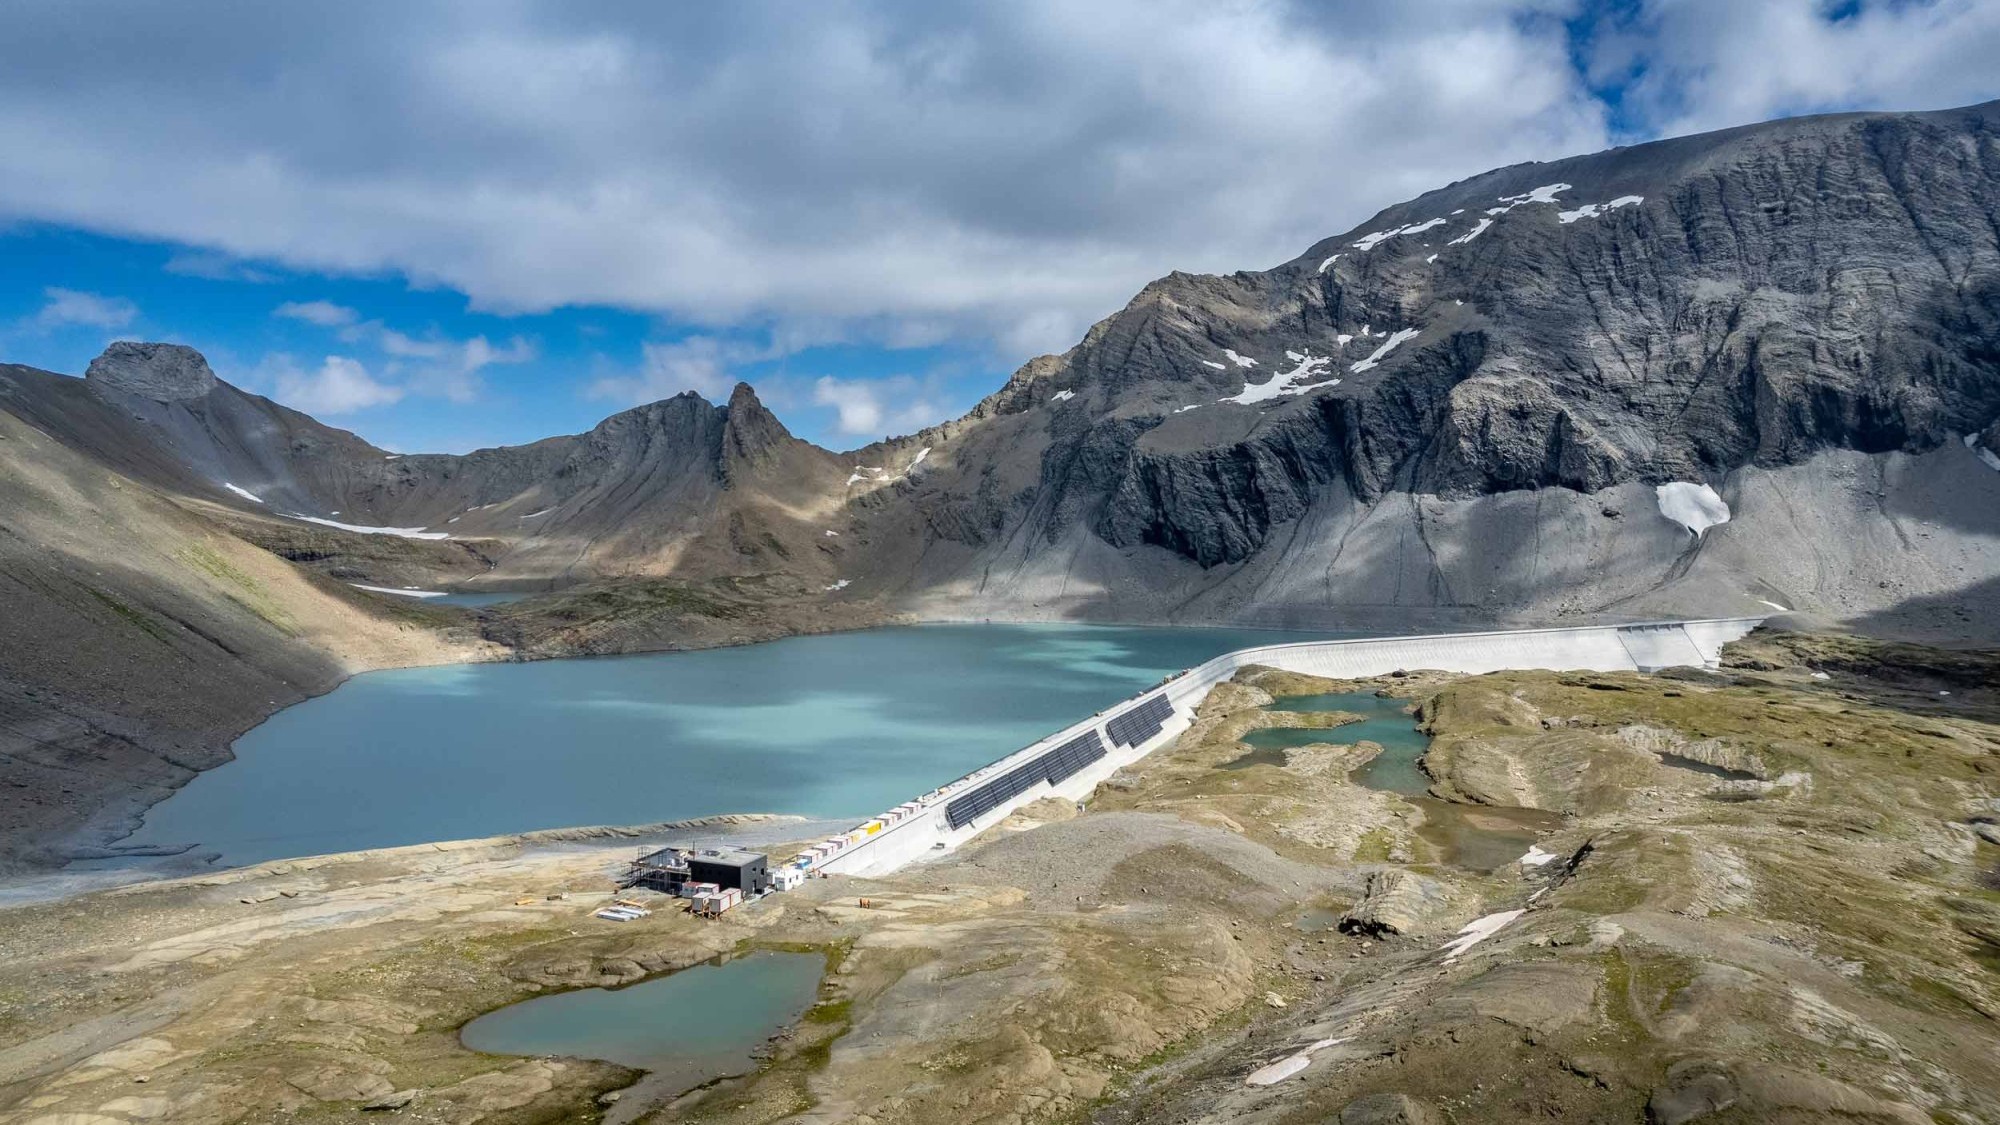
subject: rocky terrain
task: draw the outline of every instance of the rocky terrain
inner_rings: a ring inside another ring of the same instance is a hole
[[[590,920],[631,846],[498,840],[281,863],[0,911],[0,1122],[17,1125],[335,1120],[387,1112],[412,1121],[981,1122],[1980,1122],[2000,1116],[2000,804],[2000,655],[1762,632],[1731,648],[1723,673],[1408,675],[1345,684],[1250,669],[1212,695],[1187,735],[1101,787],[1083,809],[1053,800],[1023,810],[972,846],[884,880],[832,877],[703,923],[668,909],[626,925]],[[819,1002],[755,1072],[661,1101],[607,1097],[638,1076],[581,1060],[480,1056],[457,1045],[456,1028],[481,1011],[554,988],[632,982],[729,949],[824,950],[830,967]],[[1266,710],[1275,698],[1369,690],[1403,699],[1434,740],[1424,763],[1432,794],[1411,797],[1354,783],[1379,746],[1342,740],[1345,713]],[[1245,766],[1247,731],[1300,724],[1327,738]],[[1498,859],[1478,859],[1485,837],[1508,845]]]

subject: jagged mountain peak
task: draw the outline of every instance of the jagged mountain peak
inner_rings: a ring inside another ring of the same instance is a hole
[[[214,390],[219,381],[203,355],[192,347],[170,343],[127,341],[113,341],[86,369],[85,380],[94,389],[110,389],[136,395],[159,402],[168,402],[199,398]]]

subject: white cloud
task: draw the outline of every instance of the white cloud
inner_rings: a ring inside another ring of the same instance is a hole
[[[740,344],[710,336],[695,336],[672,343],[647,342],[642,345],[642,361],[636,373],[606,375],[596,379],[586,391],[589,397],[631,406],[656,401],[690,390],[715,403],[727,398],[736,380],[730,369],[735,365],[757,358],[758,353]]]
[[[200,8],[171,11],[114,2],[113,9],[50,5],[9,23],[12,65],[0,73],[0,143],[12,156],[0,189],[0,213],[179,241],[221,254],[305,270],[400,273],[468,293],[477,307],[506,311],[601,303],[722,329],[831,323],[880,342],[993,339],[1015,352],[1061,348],[1169,269],[1229,270],[1277,262],[1387,204],[1487,166],[1600,146],[1603,113],[1573,78],[1559,21],[1523,18],[1544,5],[1463,0],[1404,5],[1033,0],[975,8],[848,0],[802,8],[754,1],[662,16],[647,9],[581,11],[565,5],[444,3],[372,16],[273,5],[250,16]],[[211,43],[229,59],[193,82],[156,43]],[[147,168],[146,191],[129,190],[132,167]]]
[[[162,267],[167,273],[220,281],[237,281],[258,284],[268,284],[279,280],[275,274],[228,255],[201,251],[184,251],[173,254]]]
[[[302,370],[282,358],[276,361],[275,397],[286,405],[313,415],[338,415],[397,402],[405,396],[405,389],[377,380],[361,362],[349,357],[330,354],[315,371]]]
[[[876,438],[912,432],[944,420],[951,415],[951,408],[929,393],[920,380],[907,376],[895,376],[883,379],[845,380],[830,376],[821,376],[813,384],[812,402],[836,411],[835,431],[844,435]]]
[[[1978,0],[1867,3],[1835,20],[1823,0],[1645,0],[1587,9],[1572,0],[1429,0],[1393,5],[1297,0],[1029,0],[975,7],[841,0],[801,7],[758,0],[677,10],[459,1],[389,9],[266,5],[245,9],[106,0],[9,13],[9,66],[0,69],[0,219],[31,219],[183,243],[210,257],[187,265],[227,273],[247,261],[302,270],[401,275],[501,311],[598,304],[669,316],[719,335],[746,327],[892,342],[991,339],[1014,353],[1059,349],[1168,269],[1224,271],[1281,261],[1392,203],[1493,166],[1603,148],[1609,112],[1572,64],[1574,18],[1601,22],[1585,49],[1597,83],[1632,86],[1620,108],[1638,132],[1675,131],[1827,106],[1933,107],[1995,96],[2000,5]],[[674,355],[599,392],[627,398],[717,377]],[[197,81],[162,43],[212,47]],[[382,338],[406,358],[448,362],[428,340]]]
[[[56,287],[44,288],[45,305],[30,318],[30,327],[45,331],[69,327],[86,327],[102,329],[117,329],[125,327],[137,318],[139,309],[128,299]]]
[[[283,303],[272,315],[337,330],[336,337],[348,344],[373,347],[389,360],[389,373],[406,376],[402,389],[458,402],[475,401],[483,387],[480,372],[492,365],[510,365],[531,362],[540,354],[532,342],[518,335],[497,346],[482,335],[460,340],[434,334],[421,339],[389,327],[379,320],[362,320],[358,310],[324,300]]]
[[[1648,131],[1677,134],[1751,123],[1782,115],[1853,108],[1904,110],[1944,108],[1992,99],[2000,90],[1992,60],[2000,55],[2000,5],[1974,0],[1938,0],[1926,3],[1865,2],[1833,8],[1823,0],[1644,0],[1601,29],[1591,53],[1594,76],[1599,82],[1628,83],[1623,103]]]
[[[282,318],[301,320],[322,327],[335,327],[356,324],[360,315],[353,309],[323,299],[303,302],[287,302],[275,308],[273,315]]]

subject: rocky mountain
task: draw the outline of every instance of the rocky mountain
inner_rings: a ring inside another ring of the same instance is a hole
[[[0,405],[80,453],[167,493],[209,502],[245,537],[338,576],[361,581],[406,577],[459,582],[480,577],[536,587],[611,576],[820,570],[818,528],[806,528],[841,504],[836,456],[791,436],[745,384],[721,407],[688,393],[617,414],[587,433],[464,455],[398,455],[218,379],[197,351],[177,344],[114,343],[79,380],[23,367],[0,367]]]
[[[1035,358],[962,420],[841,456],[792,438],[744,386],[722,407],[685,395],[614,416],[589,433],[461,456],[396,456],[213,379],[199,359],[167,345],[118,345],[77,382],[16,372],[10,400],[61,400],[36,423],[126,472],[233,507],[280,553],[364,580],[383,565],[351,546],[295,545],[303,518],[431,535],[430,554],[394,576],[552,586],[617,577],[782,575],[831,598],[940,615],[1373,625],[1795,610],[1936,636],[1990,629],[2000,605],[2000,208],[2000,102],[1947,112],[1802,118],[1493,171],[1398,205],[1272,269],[1219,277],[1175,273],[1151,285],[1064,355]]]
[[[2000,456],[2000,103],[1941,113],[1804,118],[1498,170],[1405,202],[1271,270],[1220,277],[1174,274],[1153,284],[1066,354],[1032,361],[967,418],[889,448],[931,445],[930,472],[886,519],[929,548],[920,563],[895,568],[906,547],[855,578],[912,593],[933,609],[1079,611],[1121,616],[1295,621],[1765,611],[1776,605],[1847,619],[1903,612],[1909,629],[1992,628],[2000,566]],[[1723,523],[1702,530],[1668,516],[1674,497],[1699,497]]]

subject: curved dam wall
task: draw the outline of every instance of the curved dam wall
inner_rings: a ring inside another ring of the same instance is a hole
[[[1669,667],[1714,667],[1724,645],[1751,632],[1763,617],[1305,642],[1249,648],[1224,654],[857,827],[842,838],[846,845],[811,860],[814,872],[877,876],[967,841],[1023,805],[1052,796],[1082,801],[1108,776],[1179,737],[1210,690],[1251,664],[1341,680],[1372,677],[1400,670],[1427,669],[1472,674],[1514,669],[1648,671]]]

